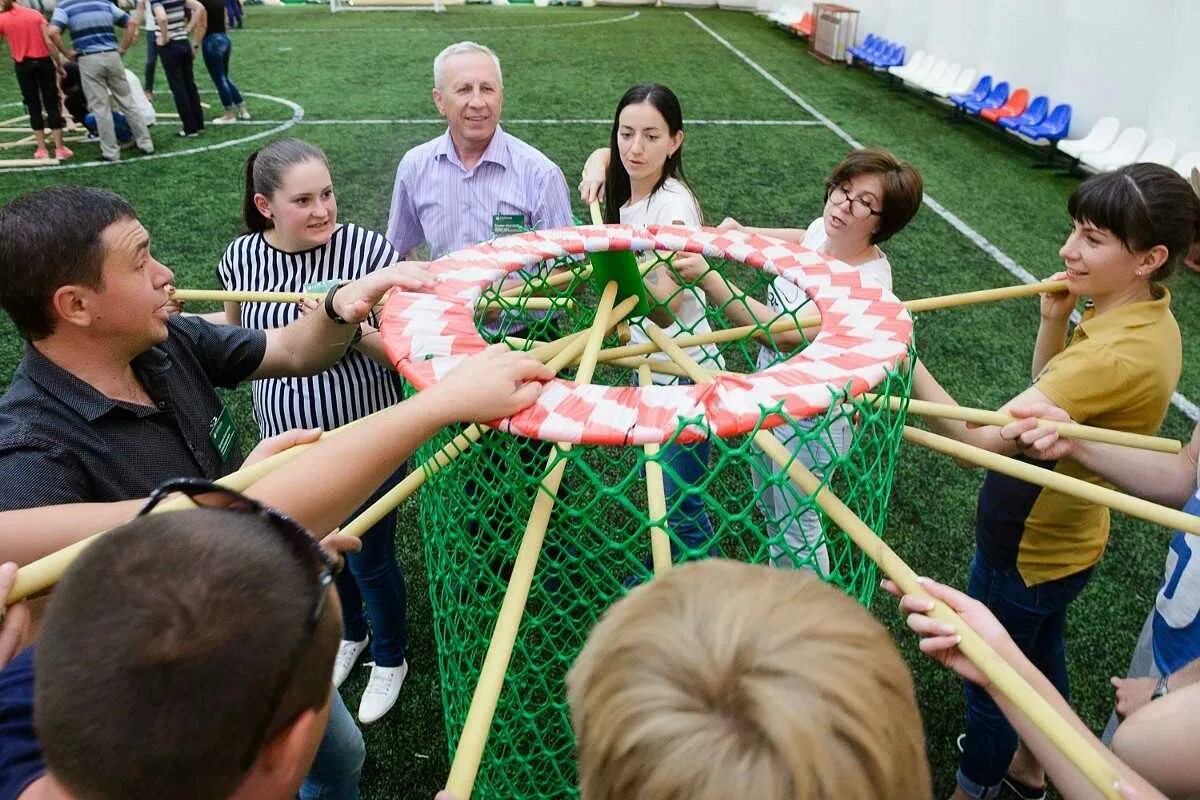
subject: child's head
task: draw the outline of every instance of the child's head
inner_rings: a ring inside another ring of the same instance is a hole
[[[328,159],[320,148],[297,139],[284,139],[270,143],[251,155],[246,162],[243,212],[247,229],[252,232],[262,232],[272,227],[282,248],[292,251],[308,249],[327,243],[335,230],[337,222],[337,204],[333,190]]]
[[[309,767],[328,718],[333,660],[341,634],[337,597],[322,579],[324,565],[318,553],[289,538],[265,515],[221,509],[198,509],[144,516],[98,539],[67,571],[52,597],[35,653],[35,723],[50,773],[78,799],[129,797],[171,797],[180,800],[219,800],[240,795],[268,798],[293,796]]]
[[[631,180],[651,180],[655,192],[669,177],[683,181],[682,151],[684,139],[682,111],[678,98],[668,87],[658,84],[641,84],[630,88],[618,103],[610,136],[610,163],[606,180],[606,211],[613,222],[619,221],[619,210],[630,198]]]
[[[851,152],[835,166],[825,183],[825,204],[823,215],[827,235],[833,238],[844,236],[862,239],[870,244],[882,243],[904,228],[918,211],[923,197],[923,180],[913,164],[898,159],[888,151],[880,148],[863,148]]]
[[[577,745],[582,800],[623,800],[631,798],[798,800],[825,798],[930,797],[931,789],[921,724],[910,674],[884,628],[853,600],[808,574],[711,559],[676,568],[618,601],[597,624],[566,680]]]
[[[1074,229],[1059,253],[1066,263],[1069,280],[1075,293],[1092,296],[1121,291],[1136,282],[1160,281],[1168,277],[1176,262],[1185,255],[1200,231],[1200,202],[1186,180],[1169,167],[1150,163],[1137,163],[1091,177],[1076,187],[1067,203]]]

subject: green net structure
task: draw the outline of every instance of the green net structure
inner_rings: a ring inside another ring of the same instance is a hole
[[[626,591],[652,578],[651,529],[666,530],[674,563],[716,556],[811,571],[867,604],[878,581],[873,564],[753,442],[753,434],[780,413],[779,404],[762,408],[758,426],[738,435],[687,445],[671,440],[651,456],[643,446],[560,445],[492,430],[427,480],[420,501],[450,753],[455,751],[523,531],[550,467],[564,459],[567,463],[474,790],[475,798],[559,798],[576,796],[574,746],[565,695],[564,677],[597,618]],[[774,276],[734,262],[709,261],[709,273],[689,281],[675,270],[673,254],[642,254],[645,279],[654,296],[651,318],[677,336],[753,325],[749,333],[692,352],[709,368],[750,373],[783,361],[808,343],[794,323],[817,312],[811,301],[777,314],[764,305]],[[829,409],[808,419],[785,418],[772,432],[879,535],[883,534],[911,378],[907,369],[892,369],[872,391],[878,400],[848,397],[839,387],[829,387]],[[552,310],[532,310],[524,299],[507,299],[508,312],[480,311],[475,321],[483,338],[520,349],[590,328],[599,294],[587,278],[588,260],[559,259],[525,272],[526,297],[553,297]],[[658,462],[665,477],[667,514],[654,518],[647,509],[646,462]],[[591,382],[619,386],[637,380],[631,362],[601,361]],[[450,442],[462,429],[448,429],[423,449],[425,459]],[[624,345],[619,327],[605,339],[605,348]],[[703,295],[697,289],[715,280],[726,290]],[[488,289],[483,298],[500,303],[499,289]],[[780,320],[788,320],[791,333],[772,331]],[[679,422],[707,426],[703,416]]]

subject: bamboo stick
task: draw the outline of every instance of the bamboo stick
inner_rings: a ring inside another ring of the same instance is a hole
[[[1161,437],[1133,433],[1049,419],[1038,419],[1039,427],[1055,428],[1060,435],[1068,438],[1099,442],[1166,453],[1177,453],[1184,447],[1180,441]],[[921,416],[957,420],[978,425],[1003,426],[1014,422],[1017,418],[1002,412],[976,408],[917,400],[908,400],[908,413]],[[892,397],[887,399],[892,411],[898,410],[903,402],[901,398]],[[863,395],[863,399],[878,405],[884,398],[869,393]]]
[[[959,648],[999,691],[1007,697],[1084,775],[1107,798],[1117,800],[1118,796],[1114,788],[1118,776],[1102,754],[1077,731],[969,626],[949,607],[929,596],[920,583],[917,574],[850,509],[768,431],[758,431],[754,440],[805,494],[811,495],[826,514],[905,593],[927,597],[933,601],[934,609],[928,615],[953,626],[960,637]],[[712,380],[687,354],[658,328],[647,325],[647,333],[675,362],[689,371],[697,383]]]
[[[905,439],[959,460],[965,461],[1005,475],[1114,509],[1173,530],[1177,529],[1200,536],[1200,517],[1125,494],[1113,489],[1039,467],[926,431],[906,426],[903,433]]]
[[[661,446],[656,443],[647,443],[643,447],[646,456],[645,471],[647,490],[647,506],[650,519],[659,519],[666,520],[666,500],[661,463],[656,458]],[[652,526],[650,531],[652,562],[655,575],[662,576],[672,565],[669,539],[665,530],[658,526]],[[644,387],[652,384],[652,374],[649,365],[644,364],[638,367],[639,384]]]
[[[324,292],[248,292],[215,290],[177,289],[172,292],[172,298],[181,302],[261,302],[294,303],[304,300],[322,301],[326,296]],[[575,302],[568,298],[560,299],[545,297],[523,297],[504,296],[491,300],[480,299],[476,306],[490,309],[519,307],[528,310],[550,310],[554,308],[572,308]]]
[[[905,307],[911,312],[920,312],[1033,295],[1049,291],[1061,291],[1066,289],[1066,281],[1045,281],[1035,284],[1029,284],[918,299],[904,302]],[[748,336],[762,338],[768,333],[774,334],[821,325],[820,314],[811,314],[801,317],[783,317],[765,326],[761,324],[740,326],[713,331],[709,333],[676,337],[674,341],[680,346],[685,348],[740,340]],[[605,362],[620,358],[644,355],[656,352],[658,348],[652,342],[605,349],[601,351],[600,360]]]
[[[549,463],[551,469],[538,492],[523,536],[469,709],[448,776],[446,788],[460,800],[469,800],[471,795],[525,607],[552,510],[566,465],[565,459],[552,453]],[[610,319],[618,287],[614,280],[605,286],[581,359],[576,379],[582,383],[590,382]],[[570,446],[561,445],[565,452]]]

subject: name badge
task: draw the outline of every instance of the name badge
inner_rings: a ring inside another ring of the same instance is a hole
[[[217,451],[222,462],[227,461],[233,447],[237,434],[237,430],[231,414],[227,407],[223,407],[221,411],[210,423],[210,440]]]
[[[497,236],[503,235],[516,234],[527,232],[530,228],[526,224],[524,215],[518,214],[495,214],[492,218],[492,233]]]

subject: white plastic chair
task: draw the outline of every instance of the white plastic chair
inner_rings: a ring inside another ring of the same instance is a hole
[[[974,89],[979,76],[977,70],[971,67],[964,68],[956,74],[954,65],[947,72],[947,78],[936,88],[931,91],[944,102],[949,103],[948,99],[951,95],[968,93]]]
[[[1077,159],[1085,153],[1105,151],[1115,142],[1120,129],[1120,121],[1114,117],[1103,117],[1096,122],[1088,133],[1080,139],[1060,140],[1057,144],[1057,149],[1072,158]]]
[[[1159,164],[1170,167],[1176,151],[1176,144],[1171,140],[1164,138],[1159,138],[1150,143],[1142,153],[1138,161]]]
[[[1190,178],[1191,170],[1195,168],[1200,169],[1200,150],[1185,153],[1174,163],[1174,169],[1181,175],[1186,178]]]
[[[926,58],[926,53],[922,50],[917,50],[904,65],[889,67],[888,71],[897,77],[907,80],[907,76],[915,74],[925,66]]]
[[[930,84],[939,74],[944,73],[949,64],[946,58],[929,56],[926,60],[924,67],[918,72],[908,75],[904,77],[905,82],[922,89],[927,89]]]
[[[1110,147],[1104,151],[1096,152],[1085,152],[1079,158],[1080,162],[1086,166],[1098,172],[1106,172],[1138,161],[1140,155],[1145,148],[1147,137],[1146,131],[1138,126],[1124,129]]]

